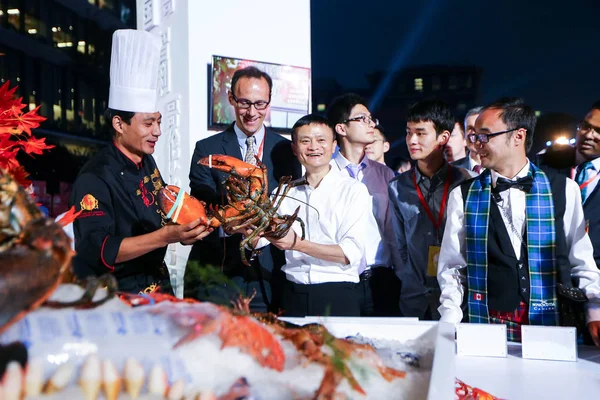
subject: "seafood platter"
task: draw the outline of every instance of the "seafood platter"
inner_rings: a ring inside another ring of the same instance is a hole
[[[60,399],[69,398],[96,399],[162,398],[177,399],[330,399],[335,398],[358,399],[454,399],[454,344],[452,328],[440,324],[390,318],[375,318],[372,322],[358,318],[319,318],[288,322],[270,317],[244,314],[242,308],[226,309],[211,303],[166,301],[132,307],[136,299],[130,296],[125,300],[114,298],[93,309],[52,309],[41,307],[7,329],[0,338],[3,344],[18,342],[25,345],[28,355],[25,366],[11,361],[5,371],[2,387],[4,398]],[[80,296],[79,286],[61,285],[51,299],[63,301]]]

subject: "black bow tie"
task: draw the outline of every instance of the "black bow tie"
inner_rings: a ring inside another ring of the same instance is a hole
[[[530,175],[520,178],[515,181],[509,180],[499,176],[496,182],[496,186],[493,188],[493,192],[498,193],[511,188],[514,188],[525,191],[526,193],[530,192],[533,185],[533,177]]]

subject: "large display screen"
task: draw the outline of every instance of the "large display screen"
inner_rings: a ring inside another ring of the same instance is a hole
[[[265,125],[278,129],[290,129],[298,119],[310,112],[311,99],[310,90],[311,85],[310,68],[298,67],[234,58],[219,56],[213,56],[212,65],[211,118],[211,128],[219,128],[231,124],[235,119],[234,108],[229,104],[228,96],[231,86],[231,81],[235,71],[252,65],[270,75],[273,81],[272,95],[270,109],[265,119]]]

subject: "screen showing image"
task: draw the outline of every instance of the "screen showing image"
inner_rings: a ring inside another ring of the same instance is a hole
[[[265,119],[265,124],[270,127],[282,129],[290,129],[298,119],[310,112],[310,68],[283,65],[233,58],[218,56],[213,56],[212,70],[211,119],[211,127],[218,127],[231,124],[235,119],[234,111],[228,100],[228,95],[231,88],[231,81],[235,71],[252,65],[270,75],[273,81],[272,96],[270,106],[270,110]]]

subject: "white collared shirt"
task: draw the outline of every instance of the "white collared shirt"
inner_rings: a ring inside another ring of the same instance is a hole
[[[575,170],[572,178],[575,179],[580,167],[587,161],[578,152],[576,155],[576,160],[579,166]],[[588,185],[588,193],[592,193],[595,189],[598,184],[599,178],[592,180]],[[600,173],[600,157],[599,157],[591,161],[595,169],[596,173]]]
[[[290,250],[285,251],[286,263],[282,268],[288,280],[300,284],[315,284],[333,282],[359,282],[359,269],[363,269],[366,265],[364,244],[375,238],[380,241],[379,234],[371,209],[371,199],[365,186],[356,180],[343,176],[332,168],[316,189],[306,184],[292,188],[282,202],[278,212],[282,215],[292,215],[298,206],[300,208],[298,216],[305,224],[305,239],[315,243],[329,245],[339,245],[349,262],[347,265],[319,259],[298,251]],[[292,227],[299,237],[302,233],[301,225],[296,221]],[[257,247],[260,247],[268,243],[263,237]]]
[[[464,206],[461,188],[457,187],[451,192],[448,203],[446,225],[438,265],[438,280],[441,289],[440,306],[441,321],[453,323],[458,323],[462,320],[463,314],[461,306],[465,291],[466,275],[466,247],[464,223]],[[572,278],[579,278],[579,287],[583,290],[590,301],[586,306],[588,321],[600,321],[600,271],[597,267],[593,255],[593,248],[589,237],[586,232],[580,192],[578,185],[572,180],[567,178],[565,192],[566,200],[563,220],[569,263],[573,266],[571,272]],[[503,199],[504,207],[509,207],[516,230],[522,234],[525,227],[526,194],[514,187],[500,193]],[[517,259],[520,255],[520,242],[507,224],[505,215],[501,211],[502,217],[505,222]],[[527,175],[529,168],[529,162],[526,167],[521,170],[514,179]],[[492,183],[494,187],[499,175],[492,170]]]
[[[246,155],[247,147],[246,140],[248,136],[237,126],[237,123],[234,123],[234,130],[237,138],[241,153],[242,161]],[[259,154],[259,148],[263,142],[265,135],[265,129],[264,124],[257,132],[252,135],[255,139],[254,147],[255,155],[259,156],[262,161],[263,153]]]
[[[469,171],[474,171],[475,166],[480,165],[474,159],[469,156],[468,157],[469,167]],[[480,171],[480,173],[484,171],[486,169],[482,167]]]
[[[391,217],[392,215],[389,203],[388,184],[395,176],[394,172],[387,166],[371,160],[364,156],[360,163],[364,164],[364,168],[360,171],[356,179],[364,184],[367,188],[372,199],[372,210],[380,235],[383,241],[371,241],[370,245],[366,247],[366,258],[368,266],[376,265],[389,267],[393,265],[392,258],[392,249],[396,247],[396,242]],[[339,151],[331,160],[330,165],[344,175],[353,178],[346,167],[351,164]]]

